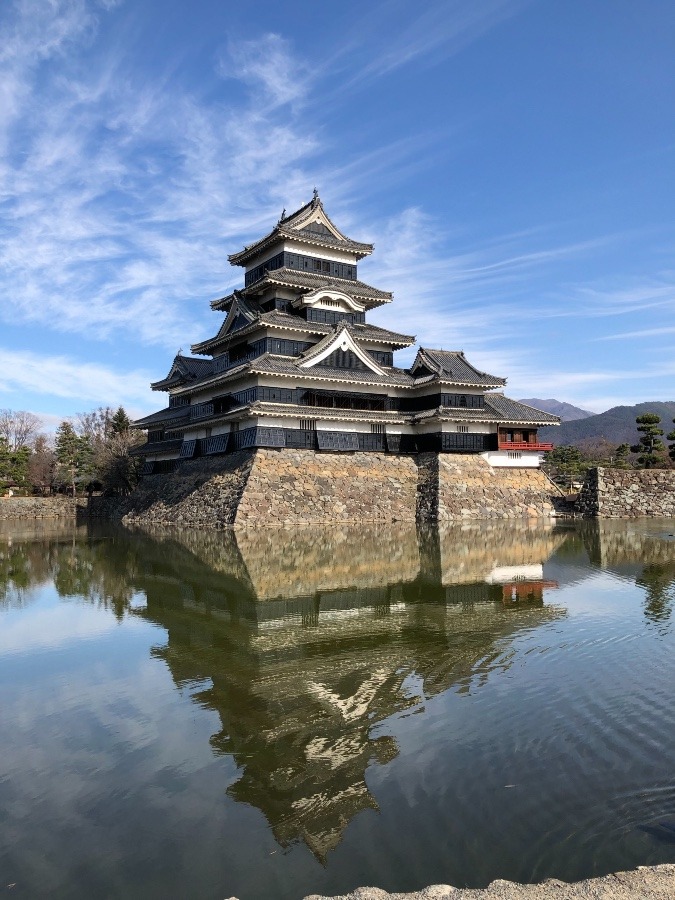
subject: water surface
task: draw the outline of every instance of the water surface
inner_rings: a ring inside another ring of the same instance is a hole
[[[571,523],[563,527],[486,522],[418,534],[413,527],[262,530],[237,534],[188,531],[136,532],[53,523],[0,526],[0,892],[16,897],[299,898],[311,892],[341,893],[363,884],[408,891],[435,882],[480,887],[497,877],[533,882],[552,876],[571,880],[644,864],[675,861],[675,521]]]

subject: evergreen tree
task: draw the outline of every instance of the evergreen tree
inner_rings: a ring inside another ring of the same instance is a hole
[[[78,435],[69,421],[63,421],[56,431],[55,452],[60,477],[70,485],[73,496],[76,492],[76,486],[90,480],[93,476],[93,450],[88,435]]]
[[[27,446],[23,446],[13,449],[5,437],[0,437],[0,488],[11,486],[28,487],[28,468],[31,452]]]
[[[631,449],[627,443],[623,443],[617,447],[615,451],[615,468],[625,469],[629,468],[629,456]]]
[[[660,438],[665,433],[658,427],[661,421],[660,416],[654,413],[646,413],[636,418],[637,430],[643,434],[638,443],[630,448],[633,452],[638,454],[638,461],[645,469],[656,468],[663,460],[662,455],[666,448]]]
[[[547,454],[546,464],[551,470],[553,475],[559,479],[568,483],[571,488],[573,482],[585,474],[587,467],[584,463],[584,459],[582,453],[576,446],[567,445],[563,445],[554,448],[554,450]]]
[[[669,445],[669,458],[675,462],[675,429],[667,435],[667,440],[674,442]],[[673,420],[673,424],[675,424],[675,417]]]
[[[11,453],[8,442],[4,437],[0,437],[0,490],[5,489],[9,484],[12,479],[10,475],[11,463]]]
[[[28,487],[28,470],[31,453],[30,448],[26,446],[20,447],[11,454],[12,475],[11,476],[16,484],[22,488]]]
[[[110,421],[110,432],[115,435],[122,434],[128,432],[131,426],[131,421],[122,406],[120,406],[111,418]]]

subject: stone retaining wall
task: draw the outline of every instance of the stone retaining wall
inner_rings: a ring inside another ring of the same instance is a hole
[[[551,518],[555,512],[556,500],[563,496],[540,469],[498,467],[494,469],[481,455],[447,454],[427,453],[419,456],[420,467],[426,470],[426,474],[420,477],[420,519],[424,521],[449,521],[485,519]]]
[[[262,522],[272,524],[356,523],[390,521],[416,521],[417,467],[414,457],[361,452],[351,454],[319,453],[309,450],[260,450],[256,451],[252,468],[236,514],[235,525],[241,527],[254,527]]]
[[[75,499],[58,496],[56,497],[22,497],[0,498],[0,520],[15,519],[45,519],[64,518],[75,519],[77,515],[77,510],[87,503],[86,499]]]
[[[599,517],[603,518],[650,517],[675,517],[675,470],[624,470],[599,467],[589,471],[576,503],[575,512],[585,518]]]
[[[172,525],[213,528],[221,528],[234,524],[239,504],[255,459],[255,451],[241,451],[227,456],[182,461],[173,473],[145,477],[133,494],[117,507],[117,517],[121,517],[125,524],[162,525]]]
[[[475,455],[425,453],[413,456],[358,452],[353,454],[319,453],[310,450],[256,449],[221,457],[182,461],[172,474],[146,477],[131,497],[120,503],[94,499],[89,514],[122,519],[127,524],[254,528],[260,525],[361,523],[368,522],[423,522],[550,517],[553,513],[555,488],[540,470],[493,468],[482,457]]]

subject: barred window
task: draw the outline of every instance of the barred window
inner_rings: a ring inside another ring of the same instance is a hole
[[[317,420],[315,419],[300,419],[300,429],[307,431],[316,431]]]
[[[509,459],[518,460],[522,458],[522,453],[518,451],[508,451],[508,457]]]
[[[385,434],[385,428],[384,424],[371,424],[371,434]]]
[[[458,425],[457,427],[457,431],[461,433],[468,433],[469,431],[469,426],[467,425]]]

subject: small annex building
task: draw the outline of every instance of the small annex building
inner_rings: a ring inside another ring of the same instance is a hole
[[[148,431],[148,441],[135,452],[145,457],[144,475],[171,472],[179,460],[230,453],[247,448],[289,448],[338,453],[361,451],[400,454],[426,452],[481,454],[491,466],[539,467],[542,452],[552,448],[552,444],[538,442],[537,427],[560,423],[557,417],[510,399],[502,391],[506,379],[480,371],[460,352],[420,347],[410,369],[394,365],[395,351],[412,346],[416,338],[368,323],[368,312],[392,301],[394,295],[359,280],[358,262],[373,252],[373,245],[348,238],[333,224],[315,190],[312,200],[291,215],[284,214],[268,234],[229,258],[231,264],[245,268],[244,287],[210,303],[213,310],[225,316],[215,336],[192,345],[193,356],[176,355],[166,376],[151,385],[154,390],[167,393],[168,401],[161,410],[136,421],[134,427]]]

